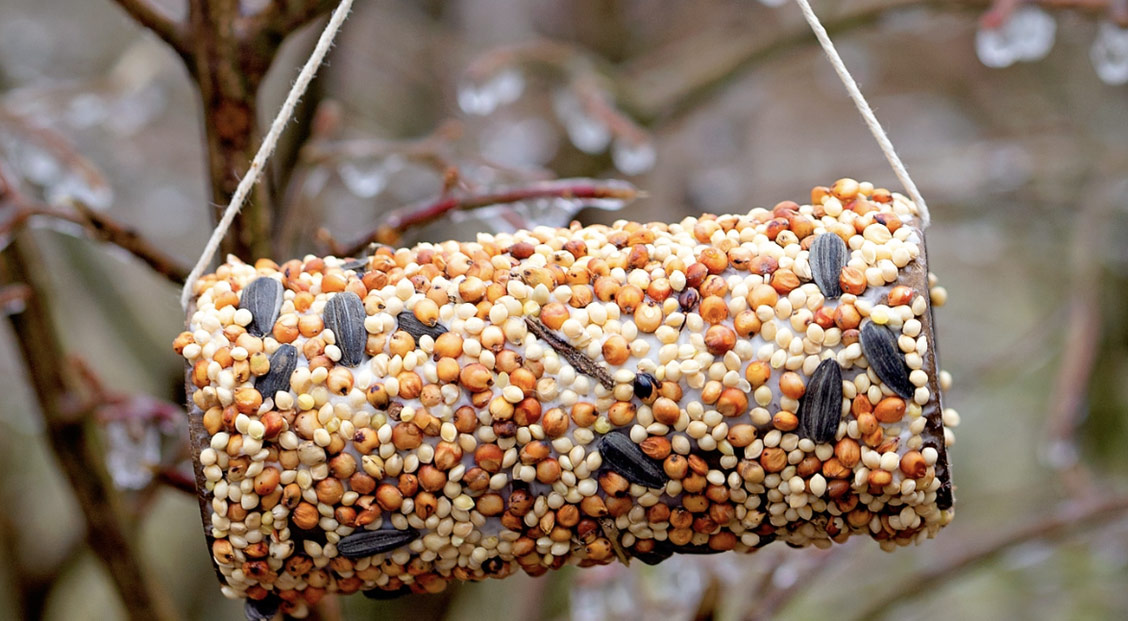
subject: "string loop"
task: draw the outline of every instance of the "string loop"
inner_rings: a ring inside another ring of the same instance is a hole
[[[894,172],[917,207],[923,228],[927,228],[930,223],[930,215],[927,205],[886,133],[836,49],[827,32],[807,0],[796,0],[805,18],[858,110]]]
[[[281,134],[292,117],[297,103],[304,94],[331,46],[350,10],[353,0],[341,0],[319,38],[315,47],[292,86],[271,125],[245,176],[241,180],[199,258],[186,279],[181,294],[181,306],[186,312],[196,282],[210,263],[228,229],[243,205],[251,190],[261,177],[267,162],[274,150]]]

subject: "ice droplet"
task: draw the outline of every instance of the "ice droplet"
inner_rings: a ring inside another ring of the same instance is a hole
[[[139,489],[148,484],[152,477],[152,467],[160,462],[160,432],[155,425],[145,425],[139,429],[135,427],[131,429],[128,421],[111,421],[104,425],[107,443],[106,466],[116,486],[125,489]]]
[[[648,141],[633,143],[623,139],[617,139],[612,148],[612,159],[617,169],[628,175],[635,175],[647,172],[653,168],[656,160],[656,152],[652,143]]]
[[[460,108],[467,114],[482,116],[490,114],[500,106],[511,103],[520,97],[524,89],[524,78],[520,72],[514,69],[506,69],[492,76],[485,83],[477,84],[469,80],[464,80],[458,90],[458,100]]]
[[[1128,28],[1122,28],[1111,22],[1105,21],[1100,24],[1097,38],[1094,41],[1090,51],[1090,59],[1099,78],[1105,83],[1111,85],[1122,85],[1128,83]]]
[[[605,151],[612,138],[609,128],[603,122],[588,115],[579,99],[572,93],[568,91],[561,91],[556,94],[553,104],[555,113],[564,126],[570,140],[579,150],[589,154],[597,154]]]
[[[976,36],[976,51],[981,62],[986,66],[994,68],[1005,68],[1018,61],[1030,62],[1039,60],[1045,57],[1054,45],[1056,33],[1056,22],[1053,17],[1041,9],[1031,6],[1017,8],[1002,26],[995,28],[987,28],[980,26]]]
[[[985,66],[993,68],[1001,68],[1009,66],[1015,62],[1016,54],[1011,41],[1006,36],[1004,28],[991,29],[980,26],[976,34],[976,50],[978,58]]]
[[[506,166],[515,167],[545,164],[554,156],[557,150],[559,139],[555,128],[541,118],[527,118],[515,122],[493,123],[483,139],[482,152],[489,160]]]
[[[1040,60],[1048,54],[1054,45],[1056,32],[1056,22],[1050,14],[1040,8],[1032,6],[1024,6],[1017,9],[1004,27],[1008,32],[1013,44],[1018,60],[1029,62]]]
[[[381,193],[387,185],[388,177],[388,171],[383,160],[377,160],[367,162],[347,161],[340,164],[337,171],[342,181],[351,193],[361,198],[372,198]]]

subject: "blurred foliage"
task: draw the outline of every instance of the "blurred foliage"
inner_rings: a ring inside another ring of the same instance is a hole
[[[354,597],[339,602],[345,618],[525,619],[690,618],[704,609],[721,618],[855,616],[935,571],[1067,506],[1128,492],[1125,374],[1128,370],[1125,233],[1128,177],[1128,42],[1115,17],[1022,7],[1015,22],[983,3],[848,0],[815,4],[933,209],[929,262],[951,295],[937,315],[942,360],[956,380],[947,402],[963,414],[953,451],[958,519],[934,541],[888,555],[864,540],[827,552],[768,548],[756,555],[677,559],[656,568],[569,569],[538,579],[518,577],[385,603]],[[652,3],[638,0],[397,2],[358,5],[277,159],[276,200],[285,213],[274,232],[278,258],[325,251],[330,240],[374,229],[391,209],[435,198],[453,165],[461,191],[532,182],[555,176],[626,177],[649,195],[615,212],[583,211],[583,221],[670,220],[704,211],[729,212],[806,198],[809,188],[847,175],[895,188],[895,179],[792,5],[742,0]],[[33,193],[52,205],[76,198],[134,228],[185,264],[195,259],[210,229],[200,104],[178,57],[108,0],[5,0],[0,16],[0,155]],[[82,516],[52,457],[11,331],[0,332],[0,464],[0,616],[14,618],[35,610],[50,619],[121,617],[125,613],[106,571],[83,543]],[[183,325],[174,287],[116,248],[83,239],[77,227],[41,218],[33,221],[68,351],[84,358],[110,392],[179,401],[181,364],[168,345]],[[882,614],[889,618],[1122,618],[1128,615],[1128,522],[1121,513],[1109,520],[1043,535],[936,579]],[[187,619],[240,618],[240,603],[223,600],[210,567],[194,497],[152,483],[124,493],[144,559]],[[518,226],[560,206],[530,204],[452,218],[408,234],[404,240],[466,238],[490,226]],[[288,42],[263,87],[260,115],[271,115],[317,33],[309,29]],[[151,466],[151,453],[129,444],[147,442],[172,464],[180,457],[175,429],[156,436],[103,435],[104,447],[138,469]]]

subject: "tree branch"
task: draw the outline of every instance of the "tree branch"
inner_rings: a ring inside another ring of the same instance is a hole
[[[175,284],[182,284],[188,273],[188,269],[130,227],[120,223],[103,213],[98,212],[79,202],[72,202],[75,213],[32,202],[17,191],[0,166],[0,204],[10,203],[16,212],[0,228],[0,235],[12,234],[20,230],[34,217],[45,217],[79,225],[91,239],[108,243],[119,247],[142,261],[156,272]]]
[[[339,4],[340,0],[272,0],[268,5],[255,14],[240,18],[237,27],[243,37],[249,41],[256,40],[269,43],[276,48],[287,36],[305,25],[329,13]]]
[[[437,220],[449,212],[457,210],[469,210],[502,204],[507,204],[542,198],[558,198],[593,201],[608,199],[629,202],[638,196],[637,190],[628,184],[603,182],[596,180],[565,179],[479,195],[444,197],[433,203],[405,208],[390,215],[382,226],[341,251],[343,256],[355,256],[373,242],[393,243],[405,232]]]
[[[121,517],[117,494],[109,480],[103,455],[91,427],[96,403],[86,398],[81,381],[66,360],[63,348],[50,319],[52,315],[39,251],[30,235],[24,232],[16,235],[0,256],[9,283],[24,283],[30,290],[24,312],[11,314],[9,318],[44,419],[49,443],[84,515],[87,541],[104,563],[130,618],[137,620],[171,620],[177,617],[166,595],[159,588],[137,555],[131,531]]]
[[[187,34],[185,24],[164,14],[148,0],[113,0],[138,23],[152,31],[182,56],[188,53],[189,49],[186,42]]]
[[[927,590],[936,590],[946,582],[964,575],[964,570],[969,570],[993,559],[1019,545],[1032,541],[1057,539],[1076,533],[1091,532],[1081,527],[1123,516],[1128,509],[1128,496],[1112,497],[1099,503],[1075,506],[1056,515],[1014,531],[987,545],[977,546],[972,550],[949,560],[930,562],[930,568],[913,574],[883,597],[878,597],[861,613],[854,617],[858,619],[876,619],[886,616],[896,605],[909,600]]]

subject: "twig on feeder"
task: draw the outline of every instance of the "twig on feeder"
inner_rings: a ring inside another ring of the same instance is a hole
[[[383,225],[343,250],[342,256],[354,256],[360,253],[372,242],[392,243],[407,231],[436,221],[451,211],[476,209],[495,205],[516,203],[529,200],[545,198],[558,198],[582,201],[611,200],[632,201],[640,195],[633,186],[619,182],[614,183],[588,179],[566,179],[553,182],[535,184],[489,193],[465,196],[449,196],[430,203],[405,208],[390,214]]]

